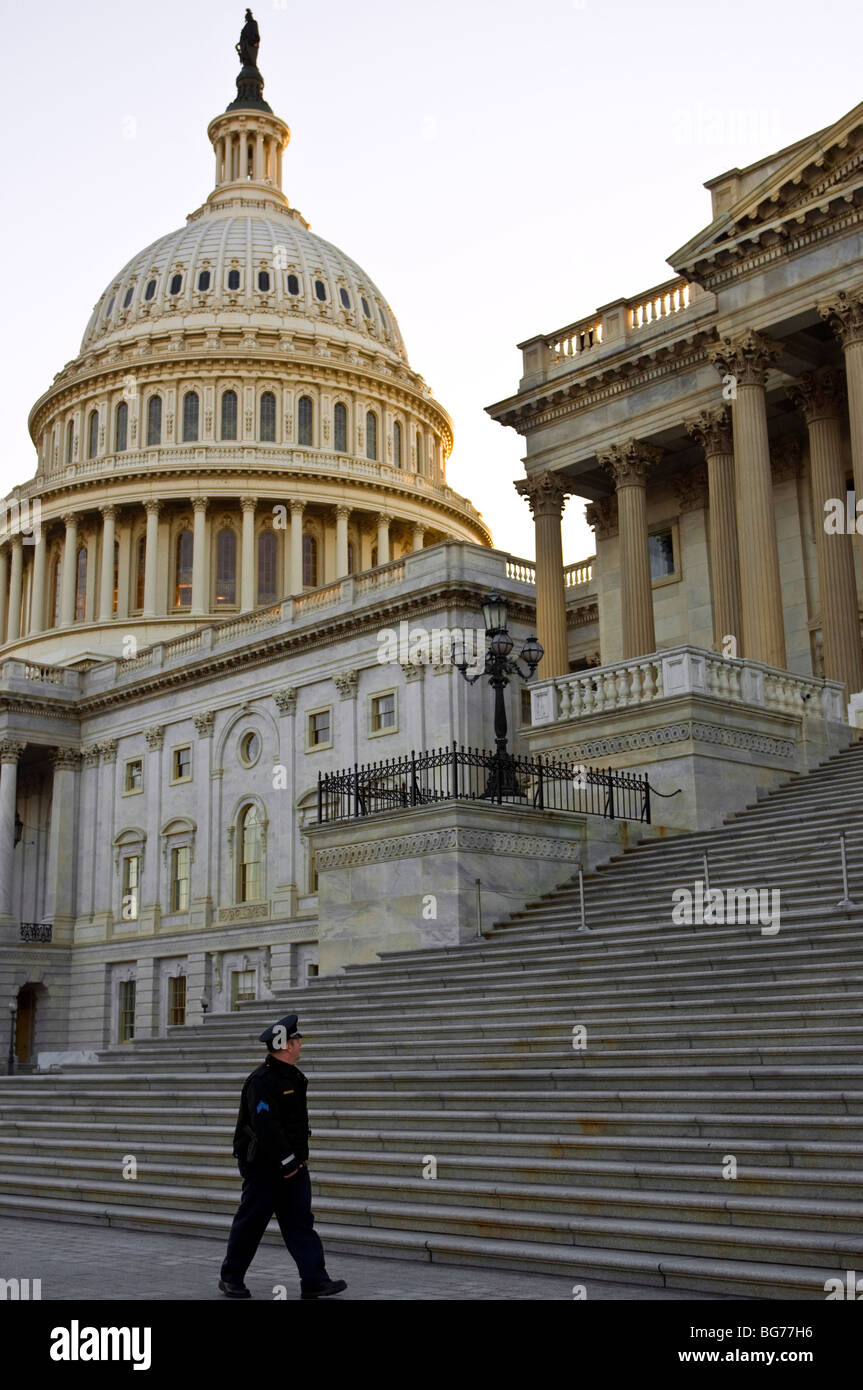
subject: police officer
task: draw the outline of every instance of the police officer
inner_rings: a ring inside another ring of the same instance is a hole
[[[310,1180],[307,1166],[309,1129],[306,1099],[307,1078],[295,1065],[300,1055],[302,1035],[297,1030],[298,1016],[291,1013],[259,1035],[269,1051],[265,1061],[245,1079],[232,1148],[244,1180],[240,1205],[234,1218],[218,1286],[230,1298],[244,1299],[252,1297],[243,1279],[274,1212],[287,1248],[297,1265],[301,1281],[301,1298],[312,1299],[339,1293],[347,1287],[345,1280],[331,1280],[326,1270],[322,1243],[314,1229]]]

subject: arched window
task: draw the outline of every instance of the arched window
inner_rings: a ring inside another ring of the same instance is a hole
[[[82,546],[78,549],[76,561],[76,583],[74,616],[76,621],[81,621],[85,618],[87,579],[87,548]]]
[[[156,289],[156,279],[151,279],[148,283],[145,290],[144,299],[147,301],[151,301],[155,295]]]
[[[58,627],[60,620],[61,593],[62,573],[62,560],[60,555],[54,560],[52,591],[53,595],[52,616],[52,627]]]
[[[416,472],[422,474],[424,471],[423,440],[421,432],[417,430],[416,441]]]
[[[355,561],[355,550],[353,542],[349,541],[347,549],[348,569],[348,573],[352,574],[356,572]]]
[[[262,886],[262,842],[260,813],[253,803],[241,812],[239,823],[239,866],[238,901],[242,903],[260,901]]]
[[[317,587],[318,579],[317,540],[312,536],[305,534],[303,538],[302,545],[303,569],[303,587]]]
[[[302,396],[298,403],[298,441],[299,445],[311,446],[313,442],[313,402],[308,396]]]
[[[134,286],[130,286],[127,290],[123,300],[123,308],[127,309],[131,303],[134,292]]]
[[[231,529],[226,527],[218,533],[216,548],[216,591],[215,602],[217,607],[236,604],[236,564],[237,546],[236,533]]]
[[[270,277],[269,272],[265,270],[261,270],[258,274],[258,289],[262,292],[269,292],[270,288]]]
[[[196,442],[199,437],[199,395],[195,392],[186,392],[183,401],[183,442]]]
[[[115,419],[115,451],[120,452],[127,450],[128,430],[128,405],[124,400],[117,405]]]
[[[137,544],[136,565],[136,594],[135,605],[137,610],[143,610],[145,598],[146,552],[146,538],[143,534],[139,539]]]
[[[334,406],[334,447],[337,452],[347,452],[347,411],[345,405],[339,402]]]
[[[98,412],[94,410],[90,413],[88,425],[88,458],[92,459],[96,457],[98,450],[98,431],[99,423]]]
[[[341,302],[344,308],[350,310],[351,306],[350,296],[347,290],[342,287],[339,292]]]
[[[192,530],[182,530],[177,537],[176,554],[175,607],[180,608],[191,607],[192,593],[193,557],[194,540]]]
[[[221,440],[237,440],[237,395],[235,391],[229,390],[222,393],[221,404]]]
[[[366,417],[366,457],[373,460],[377,458],[377,417],[374,412],[368,411]]]
[[[182,287],[182,274],[177,273],[173,275],[170,282],[169,293],[173,295],[179,294]]]
[[[204,292],[209,290],[211,281],[211,274],[209,270],[204,270],[200,272],[198,280],[198,292]]]
[[[274,393],[265,391],[260,397],[260,438],[262,442],[276,442],[276,403]]]
[[[161,443],[162,403],[161,396],[152,396],[148,403],[148,427],[147,440],[148,446],[156,446]]]
[[[378,563],[378,546],[373,546],[371,553],[371,568],[373,569],[377,567]]]
[[[393,442],[394,464],[397,468],[402,468],[402,429],[399,421],[395,421],[393,429]]]
[[[119,542],[115,541],[114,545],[113,568],[113,586],[112,611],[115,615],[118,611],[119,581],[119,559],[120,549]]]
[[[299,280],[296,274],[291,273],[287,277],[287,286],[288,294],[294,296],[299,295],[300,289]]]
[[[228,273],[228,290],[238,290],[240,287],[240,273],[238,269],[231,269]]]
[[[277,555],[277,539],[273,531],[262,531],[258,538],[257,573],[257,603],[261,605],[275,603],[278,596],[276,577]]]
[[[327,297],[327,292],[323,281],[316,279],[314,283],[315,293],[319,301],[325,301]]]
[[[74,423],[71,419],[67,424],[66,447],[66,462],[70,464],[73,460],[74,442]]]

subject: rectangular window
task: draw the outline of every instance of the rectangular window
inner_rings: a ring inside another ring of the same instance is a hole
[[[675,573],[673,534],[670,529],[651,534],[648,538],[648,543],[651,579],[655,580],[663,578]]]
[[[123,896],[121,916],[124,921],[133,921],[138,919],[138,903],[140,860],[138,855],[126,857],[123,862]]]
[[[120,989],[118,1027],[118,1041],[122,1043],[131,1041],[134,1037],[135,1003],[135,980],[120,982]]]
[[[128,761],[125,766],[125,773],[124,790],[128,793],[140,792],[143,788],[143,759],[133,759]]]
[[[183,846],[171,850],[171,911],[178,912],[188,911],[189,901],[189,890],[190,850],[188,846]]]
[[[319,883],[315,852],[311,848],[309,860],[309,891],[315,894],[318,890]]]
[[[241,1002],[256,999],[255,984],[255,970],[250,970],[232,971],[232,986],[231,991],[232,1009],[236,1010]]]
[[[184,974],[169,978],[168,985],[168,1024],[173,1026],[186,1024],[186,978]]]
[[[186,746],[173,750],[172,771],[172,778],[174,782],[191,779],[191,746]]]
[[[308,725],[308,745],[312,747],[331,743],[331,710],[327,710],[310,713]]]
[[[395,692],[372,697],[372,732],[378,732],[396,727],[396,715]]]
[[[521,722],[528,725],[532,723],[531,693],[529,688],[523,687],[520,692],[521,698]]]

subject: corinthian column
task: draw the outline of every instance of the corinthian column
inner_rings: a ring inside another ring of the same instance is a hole
[[[845,483],[841,446],[840,413],[844,400],[844,387],[840,373],[827,366],[816,373],[806,373],[787,393],[805,417],[809,432],[812,503],[814,517],[825,678],[844,682],[847,696],[863,689],[863,648],[861,644],[854,562],[851,536],[842,532],[831,534],[825,532],[825,504],[831,499],[844,499]]]
[[[622,657],[627,660],[656,651],[652,589],[649,558],[646,501],[646,484],[648,474],[662,456],[662,450],[644,442],[633,439],[620,446],[614,446],[606,453],[598,456],[598,462],[613,476],[618,503],[621,593]]]
[[[21,605],[23,581],[23,542],[21,536],[16,536],[12,539],[11,548],[11,566],[6,641],[10,642],[18,639],[21,632]]]
[[[41,528],[35,539],[33,561],[33,576],[30,609],[30,618],[29,633],[36,634],[42,632],[44,628],[45,586],[47,539],[46,531]]]
[[[6,641],[6,622],[8,607],[8,596],[7,592],[8,576],[8,563],[9,547],[0,544],[0,646]]]
[[[552,472],[545,472],[514,483],[518,493],[528,501],[535,525],[536,614],[537,636],[545,651],[539,674],[544,678],[568,674],[569,668],[561,531],[561,519],[566,496],[571,492],[566,478]]]
[[[742,628],[739,561],[731,416],[728,407],[722,406],[709,411],[703,411],[685,424],[688,432],[702,447],[707,462],[709,505],[709,544],[713,597],[713,629],[715,650],[721,651],[724,637],[732,634],[742,646]]]
[[[208,610],[208,572],[207,513],[208,499],[204,497],[194,497],[192,503],[194,513],[192,594],[191,615],[204,615]]]
[[[335,508],[336,524],[336,578],[347,576],[349,572],[348,557],[348,524],[351,513],[351,508],[340,505]]]
[[[780,669],[787,665],[777,536],[767,428],[765,387],[768,370],[779,353],[779,345],[751,331],[737,340],[725,339],[711,351],[711,359],[722,375],[733,377],[732,405],[737,519],[739,546],[743,651],[742,655]]]
[[[299,500],[292,500],[290,504],[291,518],[291,543],[290,547],[291,567],[291,583],[289,592],[293,595],[303,594],[303,556],[302,551],[304,502]]]
[[[255,607],[255,557],[254,534],[255,512],[257,501],[256,497],[243,496],[241,500],[242,514],[241,602],[241,612],[249,611]]]
[[[843,347],[845,364],[855,496],[858,502],[863,499],[863,285],[854,290],[840,293],[826,304],[818,306],[818,312],[827,321]],[[841,489],[834,496],[845,497],[844,480]]]
[[[103,520],[102,537],[99,606],[99,620],[103,622],[111,621],[113,614],[115,525],[117,508],[112,504],[101,506],[101,512]]]
[[[150,499],[145,504],[147,520],[146,527],[144,606],[143,617],[155,617],[157,612],[158,580],[158,541],[160,502],[155,499]]]
[[[0,744],[0,919],[12,917],[12,879],[17,781],[17,765],[25,744],[3,740]]]

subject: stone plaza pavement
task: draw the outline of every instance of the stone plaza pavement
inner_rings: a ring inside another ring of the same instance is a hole
[[[0,1278],[42,1279],[42,1301],[224,1300],[216,1285],[224,1246],[212,1239],[35,1220],[0,1218]],[[332,1253],[327,1256],[329,1275],[347,1279],[349,1287],[339,1300],[470,1301],[474,1300],[571,1301],[572,1282],[549,1275]],[[274,1285],[285,1285],[288,1300],[300,1297],[296,1269],[285,1251],[263,1244],[246,1278],[254,1299],[272,1299]],[[587,1299],[606,1300],[736,1301],[681,1291],[591,1281],[587,1281]]]

